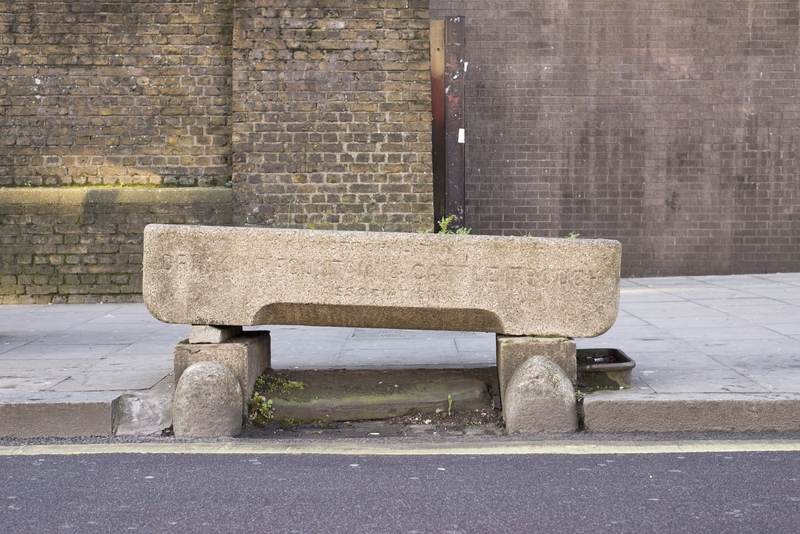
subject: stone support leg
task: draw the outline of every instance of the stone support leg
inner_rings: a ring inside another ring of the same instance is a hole
[[[512,336],[496,335],[496,352],[498,375],[502,402],[505,403],[506,388],[511,378],[519,367],[526,361],[534,356],[542,356],[552,361],[561,368],[574,386],[577,379],[577,368],[576,345],[572,339],[560,337],[556,338],[546,337],[520,336]]]
[[[573,432],[578,430],[578,419],[573,385],[561,368],[550,359],[537,355],[528,359],[521,364],[509,380],[503,401],[503,414],[508,433],[550,433]]]
[[[192,364],[204,361],[221,363],[229,368],[239,380],[242,392],[242,410],[246,415],[249,398],[256,380],[264,370],[270,367],[271,361],[270,338],[269,332],[247,332],[221,343],[189,343],[185,341],[175,346],[174,355],[174,378],[176,387],[185,370]]]
[[[191,365],[183,372],[173,394],[173,428],[175,436],[211,437],[235,436],[241,433],[243,418],[241,408],[242,391],[239,381],[232,371],[225,365],[217,362],[203,361]]]

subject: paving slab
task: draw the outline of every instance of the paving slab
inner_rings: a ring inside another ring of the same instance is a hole
[[[649,369],[642,372],[642,378],[649,388],[660,393],[670,394],[679,393],[714,393],[731,392],[742,393],[746,392],[759,393],[767,393],[766,389],[748,377],[728,368],[708,369],[695,369],[665,368],[659,369]],[[700,383],[696,379],[698,373],[704,378]]]

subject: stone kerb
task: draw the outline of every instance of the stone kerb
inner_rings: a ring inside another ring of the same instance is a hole
[[[496,332],[501,335],[533,336],[596,337],[611,327],[618,314],[621,246],[617,241],[484,236],[437,235],[169,225],[148,225],[144,234],[143,297],[149,311],[163,322],[202,325],[250,325],[277,324]]]

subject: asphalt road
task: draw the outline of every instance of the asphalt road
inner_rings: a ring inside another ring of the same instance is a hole
[[[6,532],[78,531],[83,532],[530,532],[745,532],[794,533],[800,531],[800,452],[717,452],[713,453],[525,455],[403,455],[240,454],[107,454],[0,456],[0,530]]]

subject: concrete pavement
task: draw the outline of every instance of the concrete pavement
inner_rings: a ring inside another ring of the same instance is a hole
[[[631,390],[591,392],[584,401],[587,431],[689,431],[734,430],[739,431],[800,430],[800,273],[784,274],[622,279],[620,315],[612,329],[598,338],[576,340],[579,348],[603,347],[620,349],[636,361]],[[143,304],[98,304],[94,305],[38,305],[0,306],[0,436],[109,435],[112,431],[114,409],[127,392],[129,398],[168,397],[171,389],[172,346],[188,336],[188,325],[164,325],[150,316]],[[262,328],[272,332],[272,362],[275,369],[352,368],[486,367],[495,363],[494,334],[275,326]]]

